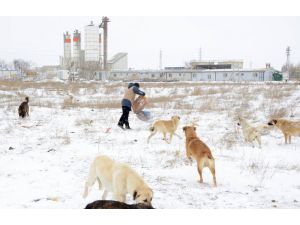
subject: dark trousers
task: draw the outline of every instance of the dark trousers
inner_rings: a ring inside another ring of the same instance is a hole
[[[122,126],[125,124],[126,127],[129,127],[129,120],[128,122],[129,112],[132,110],[128,107],[124,106],[122,106],[122,112],[123,112],[121,117],[120,118],[120,119],[118,124]]]

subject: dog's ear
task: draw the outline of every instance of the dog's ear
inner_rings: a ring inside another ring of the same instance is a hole
[[[183,131],[186,131],[186,127],[187,129],[186,125],[184,128],[183,126]]]
[[[137,196],[137,191],[134,191],[133,196],[133,200],[135,200]]]
[[[275,119],[273,121],[275,125],[277,122],[277,120]]]
[[[192,127],[194,128],[194,131],[196,131],[196,127]]]

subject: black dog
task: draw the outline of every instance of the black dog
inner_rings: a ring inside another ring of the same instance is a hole
[[[29,116],[29,104],[28,106],[29,99],[30,98],[26,97],[24,102],[22,102],[18,109],[19,116],[23,118],[27,116]]]
[[[86,206],[85,209],[154,209],[151,205],[141,204],[142,203],[136,204],[128,204],[121,202],[109,200],[99,200],[91,203]]]

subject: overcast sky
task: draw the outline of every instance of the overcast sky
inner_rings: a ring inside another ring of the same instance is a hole
[[[300,63],[300,17],[110,17],[109,29],[108,54],[109,58],[118,52],[128,52],[129,67],[137,69],[148,68],[157,69],[159,65],[159,50],[163,51],[163,66],[183,66],[186,61],[199,58],[199,50],[201,46],[203,60],[243,59],[245,68],[264,67],[266,62],[270,62],[273,67],[280,69],[286,60],[285,49],[288,45],[292,47],[291,62]],[[68,31],[72,33],[76,29],[83,32],[83,27],[89,24],[91,20],[99,24],[102,16],[96,17],[84,17],[0,17],[0,58],[10,62],[15,58],[21,58],[32,61],[38,65],[54,65],[59,63],[59,56],[63,54],[63,32]]]

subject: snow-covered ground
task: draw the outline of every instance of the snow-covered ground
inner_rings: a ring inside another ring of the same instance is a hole
[[[150,123],[138,120],[134,114],[130,113],[131,131],[123,131],[115,125],[122,113],[119,105],[126,83],[103,83],[67,84],[55,82],[42,83],[18,83],[0,82],[0,208],[84,208],[86,204],[99,199],[101,194],[96,184],[87,198],[83,200],[82,195],[90,164],[97,155],[104,154],[118,161],[127,163],[142,175],[154,192],[153,206],[157,208],[300,208],[300,137],[292,137],[292,144],[285,145],[283,136],[277,128],[270,129],[269,133],[262,137],[262,148],[252,147],[244,142],[240,128],[236,124],[236,116],[240,114],[253,124],[267,123],[271,116],[291,116],[296,120],[300,120],[300,84],[290,83],[286,84],[260,83],[243,84],[221,83],[141,83],[141,89],[147,93],[151,103],[146,110],[151,112],[153,119],[168,119],[173,115],[180,115],[181,122],[177,132],[182,138],[174,137],[171,145],[164,142],[161,134],[155,135],[147,145]],[[185,156],[185,142],[182,127],[197,121],[197,134],[211,149],[216,160],[217,188],[212,187],[212,178],[208,168],[204,169],[204,184],[200,184],[195,160],[191,166]],[[30,97],[30,117],[26,119],[18,119],[17,109],[26,94]],[[127,201],[132,202],[130,195]]]

